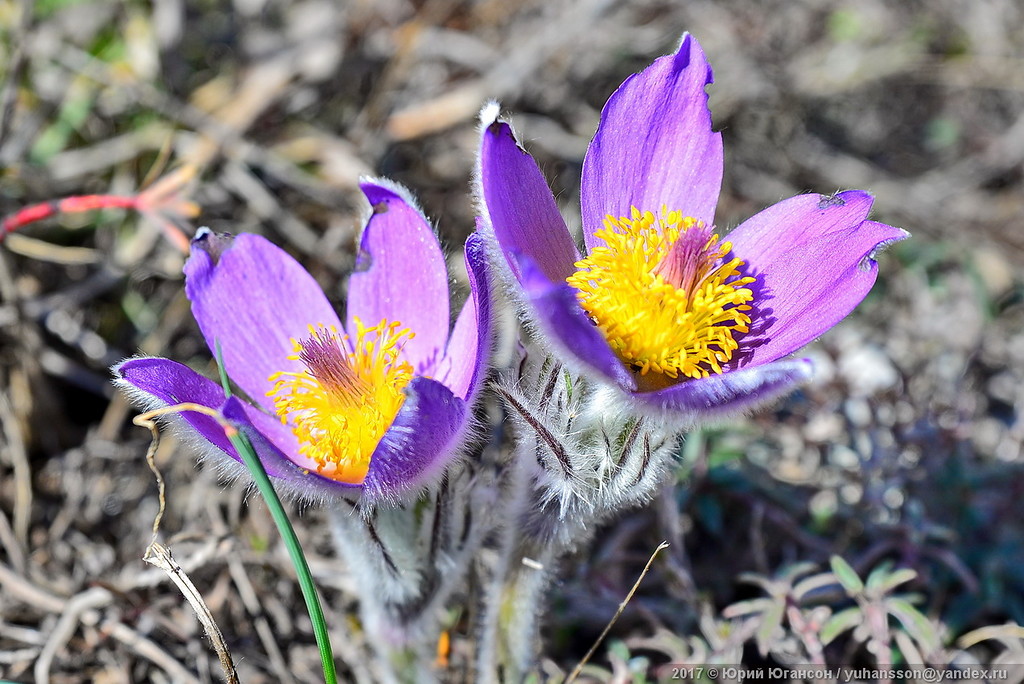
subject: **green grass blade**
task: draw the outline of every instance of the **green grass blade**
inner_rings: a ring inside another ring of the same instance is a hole
[[[301,546],[288,517],[270,479],[248,440],[241,432],[229,435],[232,444],[241,456],[269,507],[272,516],[281,534],[293,563],[311,621],[321,657],[325,680],[329,684],[336,684],[337,680],[334,664],[333,655],[326,623],[312,576]]]
[[[232,394],[228,377],[223,363],[221,347],[219,340],[215,340],[216,352],[216,360],[220,381],[226,398],[230,398]]]
[[[228,434],[229,439],[250,473],[267,505],[283,539],[296,572],[313,628],[321,659],[326,684],[337,684],[337,679],[332,650],[326,623],[314,581],[299,541],[281,502],[266,471],[246,436],[239,431]],[[216,344],[217,361],[221,381],[226,397],[231,397],[228,379],[223,364],[219,340]]]

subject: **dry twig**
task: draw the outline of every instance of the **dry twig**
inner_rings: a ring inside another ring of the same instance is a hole
[[[220,629],[200,593],[179,564],[174,560],[170,550],[156,541],[166,504],[164,480],[154,461],[154,456],[158,448],[160,435],[154,418],[159,415],[190,410],[219,416],[213,409],[193,404],[182,404],[154,410],[138,416],[134,419],[135,424],[149,428],[153,437],[146,455],[147,463],[157,479],[159,495],[159,509],[153,524],[153,539],[143,556],[144,561],[164,571],[189,603],[210,639],[221,663],[227,680],[231,684],[237,684],[238,678],[234,663]]]

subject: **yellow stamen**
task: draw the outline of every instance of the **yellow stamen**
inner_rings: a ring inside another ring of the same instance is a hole
[[[733,334],[749,331],[752,290],[746,287],[756,279],[739,273],[744,262],[740,258],[725,259],[732,248],[702,222],[662,206],[661,217],[632,208],[631,217],[606,216],[605,227],[595,233],[606,244],[593,248],[589,256],[574,264],[578,270],[566,281],[577,290],[580,303],[604,334],[615,353],[641,375],[657,374],[644,380],[646,387],[666,386],[680,378],[700,378],[722,372],[722,365],[731,359],[738,346]]]
[[[334,328],[309,325],[310,336],[300,342],[293,339],[294,353],[287,359],[302,361],[307,369],[299,372],[281,371],[269,377],[274,386],[267,396],[274,396],[274,406],[283,423],[290,424],[300,443],[299,454],[309,460],[311,467],[324,476],[350,484],[361,484],[366,476],[372,455],[381,438],[391,425],[405,398],[402,390],[412,379],[413,367],[399,358],[401,349],[414,334],[396,322],[383,321],[368,329],[355,317],[357,331],[354,340],[338,334]]]

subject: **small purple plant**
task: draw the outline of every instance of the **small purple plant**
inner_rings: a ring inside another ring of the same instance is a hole
[[[722,134],[713,131],[705,88],[713,78],[700,44],[687,33],[676,51],[627,79],[608,100],[583,165],[581,196],[585,255],[578,251],[539,168],[492,106],[484,109],[477,187],[486,231],[496,242],[518,298],[524,301],[543,343],[571,368],[619,387],[641,408],[688,420],[734,412],[783,393],[811,376],[808,360],[781,360],[839,322],[864,298],[876,279],[874,256],[881,247],[908,236],[902,229],[867,220],[873,198],[863,191],[845,191],[832,196],[798,195],[754,215],[723,238],[713,226],[723,173]]]
[[[479,234],[470,237],[464,249],[472,292],[450,331],[448,275],[440,245],[425,217],[403,187],[377,180],[361,184],[372,210],[362,236],[357,271],[351,276],[344,325],[313,277],[288,254],[258,235],[220,236],[202,230],[193,241],[191,255],[185,267],[186,289],[196,319],[212,353],[220,345],[225,372],[249,399],[226,398],[221,386],[176,361],[160,358],[130,358],[114,368],[118,384],[141,401],[155,406],[191,402],[216,409],[248,435],[269,474],[299,497],[321,500],[341,493],[359,494],[360,506],[400,502],[438,480],[456,457],[465,438],[473,404],[484,380],[491,336],[487,268]],[[193,431],[236,461],[238,457],[215,418],[193,411],[180,414]]]

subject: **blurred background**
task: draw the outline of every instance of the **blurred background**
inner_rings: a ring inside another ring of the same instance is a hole
[[[829,663],[877,664],[884,649],[897,662],[1024,662],[1024,314],[1024,7],[1015,0],[632,1],[280,0],[0,1],[0,214],[7,216],[30,204],[88,193],[132,194],[184,163],[200,169],[190,194],[202,211],[194,219],[164,213],[189,234],[200,224],[221,231],[262,233],[294,253],[341,302],[363,210],[356,182],[361,174],[386,175],[410,187],[438,227],[458,274],[462,241],[475,225],[469,190],[477,141],[476,114],[488,98],[498,99],[548,176],[570,225],[578,227],[581,162],[605,99],[625,77],[672,50],[685,30],[699,38],[716,73],[709,104],[726,146],[725,182],[717,221],[725,229],[790,194],[863,188],[876,194],[873,218],[906,228],[914,237],[881,255],[879,282],[861,308],[805,351],[819,366],[815,382],[768,412],[693,433],[682,447],[678,475],[648,507],[625,515],[564,563],[546,624],[545,672],[571,669],[599,634],[659,541],[670,541],[587,671],[594,681],[659,681],[671,662],[797,662],[819,643]],[[219,681],[219,666],[190,610],[163,574],[140,561],[159,502],[145,456],[150,434],[130,423],[135,412],[110,386],[108,366],[135,352],[168,356],[214,372],[182,291],[182,254],[159,226],[133,212],[74,213],[22,228],[0,245],[0,671],[18,682],[47,672],[53,682]],[[317,681],[318,654],[284,553],[264,506],[247,507],[243,488],[226,486],[168,435],[155,456],[169,487],[163,533],[220,622],[245,682]],[[374,681],[361,663],[362,635],[352,617],[357,589],[334,558],[322,511],[306,508],[295,519],[323,593],[345,679]],[[475,646],[467,615],[451,614],[450,647],[439,659],[449,681],[465,681]],[[855,599],[816,581],[835,554],[873,584]],[[867,617],[888,611],[880,636]]]

